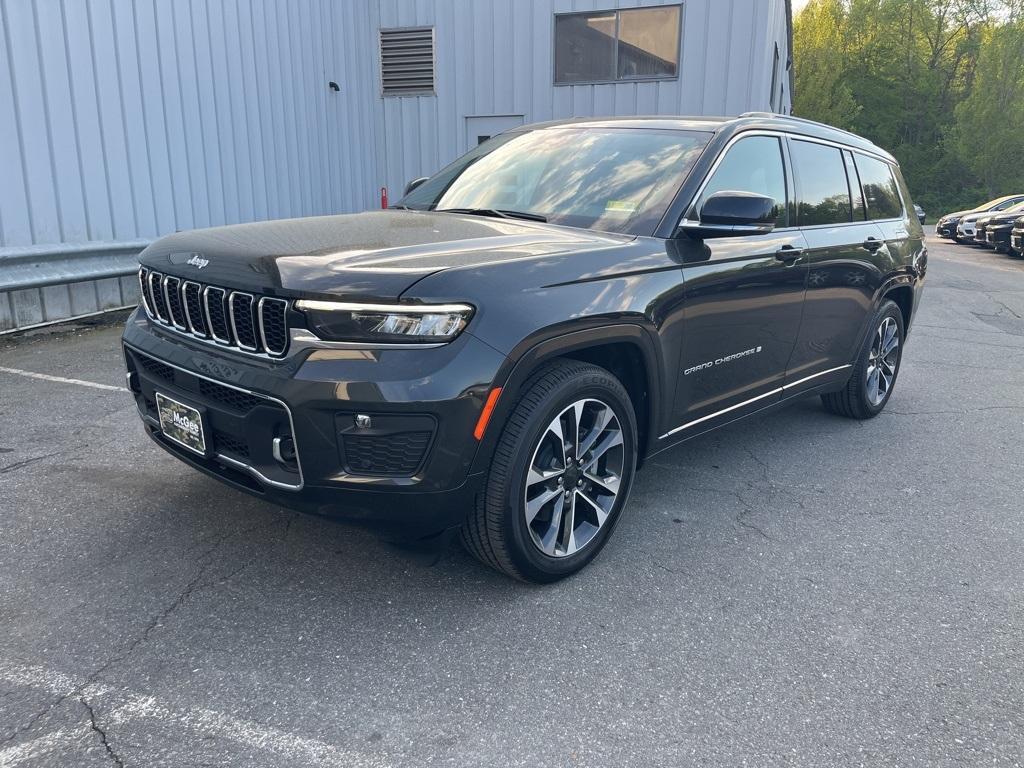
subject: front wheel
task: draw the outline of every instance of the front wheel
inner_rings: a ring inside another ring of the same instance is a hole
[[[517,579],[547,584],[577,572],[593,559],[604,546],[620,516],[633,479],[637,454],[636,421],[629,395],[617,378],[601,367],[574,361],[557,361],[542,368],[528,384],[502,430],[483,493],[463,527],[462,540],[467,549],[482,562]]]
[[[885,300],[872,319],[871,330],[861,350],[851,378],[842,390],[822,395],[823,406],[831,413],[861,420],[872,418],[882,411],[891,396],[901,364],[904,335],[903,317],[900,309],[892,300]]]

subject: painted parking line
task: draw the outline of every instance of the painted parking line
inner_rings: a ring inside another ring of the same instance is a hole
[[[348,750],[317,740],[303,737],[274,727],[237,717],[215,710],[195,707],[179,710],[154,697],[137,694],[127,690],[82,680],[42,667],[0,661],[0,681],[8,686],[26,687],[45,691],[53,696],[87,700],[100,713],[104,725],[112,729],[138,719],[155,720],[167,727],[169,735],[185,729],[203,737],[223,738],[247,748],[277,755],[293,765],[342,766],[349,768],[387,768],[387,764],[374,756]],[[81,730],[62,729],[0,750],[0,768],[22,764],[26,760],[38,757],[41,751],[50,751],[82,736]],[[118,735],[114,733],[109,735],[115,743]]]
[[[0,366],[0,372],[53,382],[82,386],[101,390],[121,392],[126,392],[127,388],[70,378],[55,376],[18,369]]]
[[[61,749],[85,740],[90,735],[91,729],[84,724],[76,728],[62,728],[4,749],[0,749],[0,768],[15,768],[15,766],[29,765]]]

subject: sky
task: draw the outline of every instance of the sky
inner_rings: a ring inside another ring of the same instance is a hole
[[[793,0],[792,6],[794,15],[798,14],[809,1],[810,0]]]

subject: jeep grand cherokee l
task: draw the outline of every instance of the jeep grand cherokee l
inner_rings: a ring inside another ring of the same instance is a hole
[[[392,535],[423,539],[456,531],[479,560],[519,579],[548,583],[579,570],[601,550],[622,515],[637,468],[646,458],[725,423],[818,394],[828,411],[858,420],[873,417],[885,407],[897,379],[906,334],[919,304],[927,258],[922,232],[897,164],[889,154],[853,134],[793,118],[751,114],[735,119],[635,118],[544,123],[498,135],[411,189],[393,210],[229,226],[174,234],[154,242],[140,256],[143,306],[130,317],[123,337],[129,385],[150,438],[180,460],[235,487],[284,506],[376,525]]]

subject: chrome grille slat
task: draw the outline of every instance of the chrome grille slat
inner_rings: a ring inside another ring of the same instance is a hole
[[[148,315],[153,316],[154,314],[149,291],[147,286],[149,274],[148,270],[144,268],[140,268],[138,275],[140,294],[144,308]]]
[[[182,299],[180,290],[181,286],[181,279],[171,276],[165,276],[163,279],[163,292],[166,303],[171,324],[176,328],[180,330],[187,330],[186,322],[182,304]]]
[[[141,267],[138,276],[142,298],[141,305],[149,318],[163,326],[208,343],[212,342],[247,353],[278,358],[286,356],[290,337],[288,322],[289,301],[268,296],[258,297],[243,291],[234,291],[172,276]]]
[[[271,355],[282,355],[286,349],[288,341],[287,326],[287,301],[268,297],[263,297],[259,300],[257,313],[259,328],[260,340],[264,349]]]
[[[149,273],[149,286],[151,297],[157,320],[166,324],[170,323],[169,315],[165,297],[163,291],[163,274],[154,271]]]
[[[235,344],[243,350],[255,352],[259,351],[259,344],[256,334],[256,328],[253,316],[254,297],[247,293],[234,291],[229,294],[228,303],[230,322],[232,334]]]
[[[225,303],[227,292],[223,289],[208,285],[204,291],[204,305],[206,313],[206,319],[211,332],[211,336],[216,342],[227,345],[232,344],[226,316]]]
[[[183,281],[181,289],[182,299],[186,322],[191,333],[199,338],[208,338],[207,324],[204,315],[202,299],[203,288],[199,283],[192,281]]]

